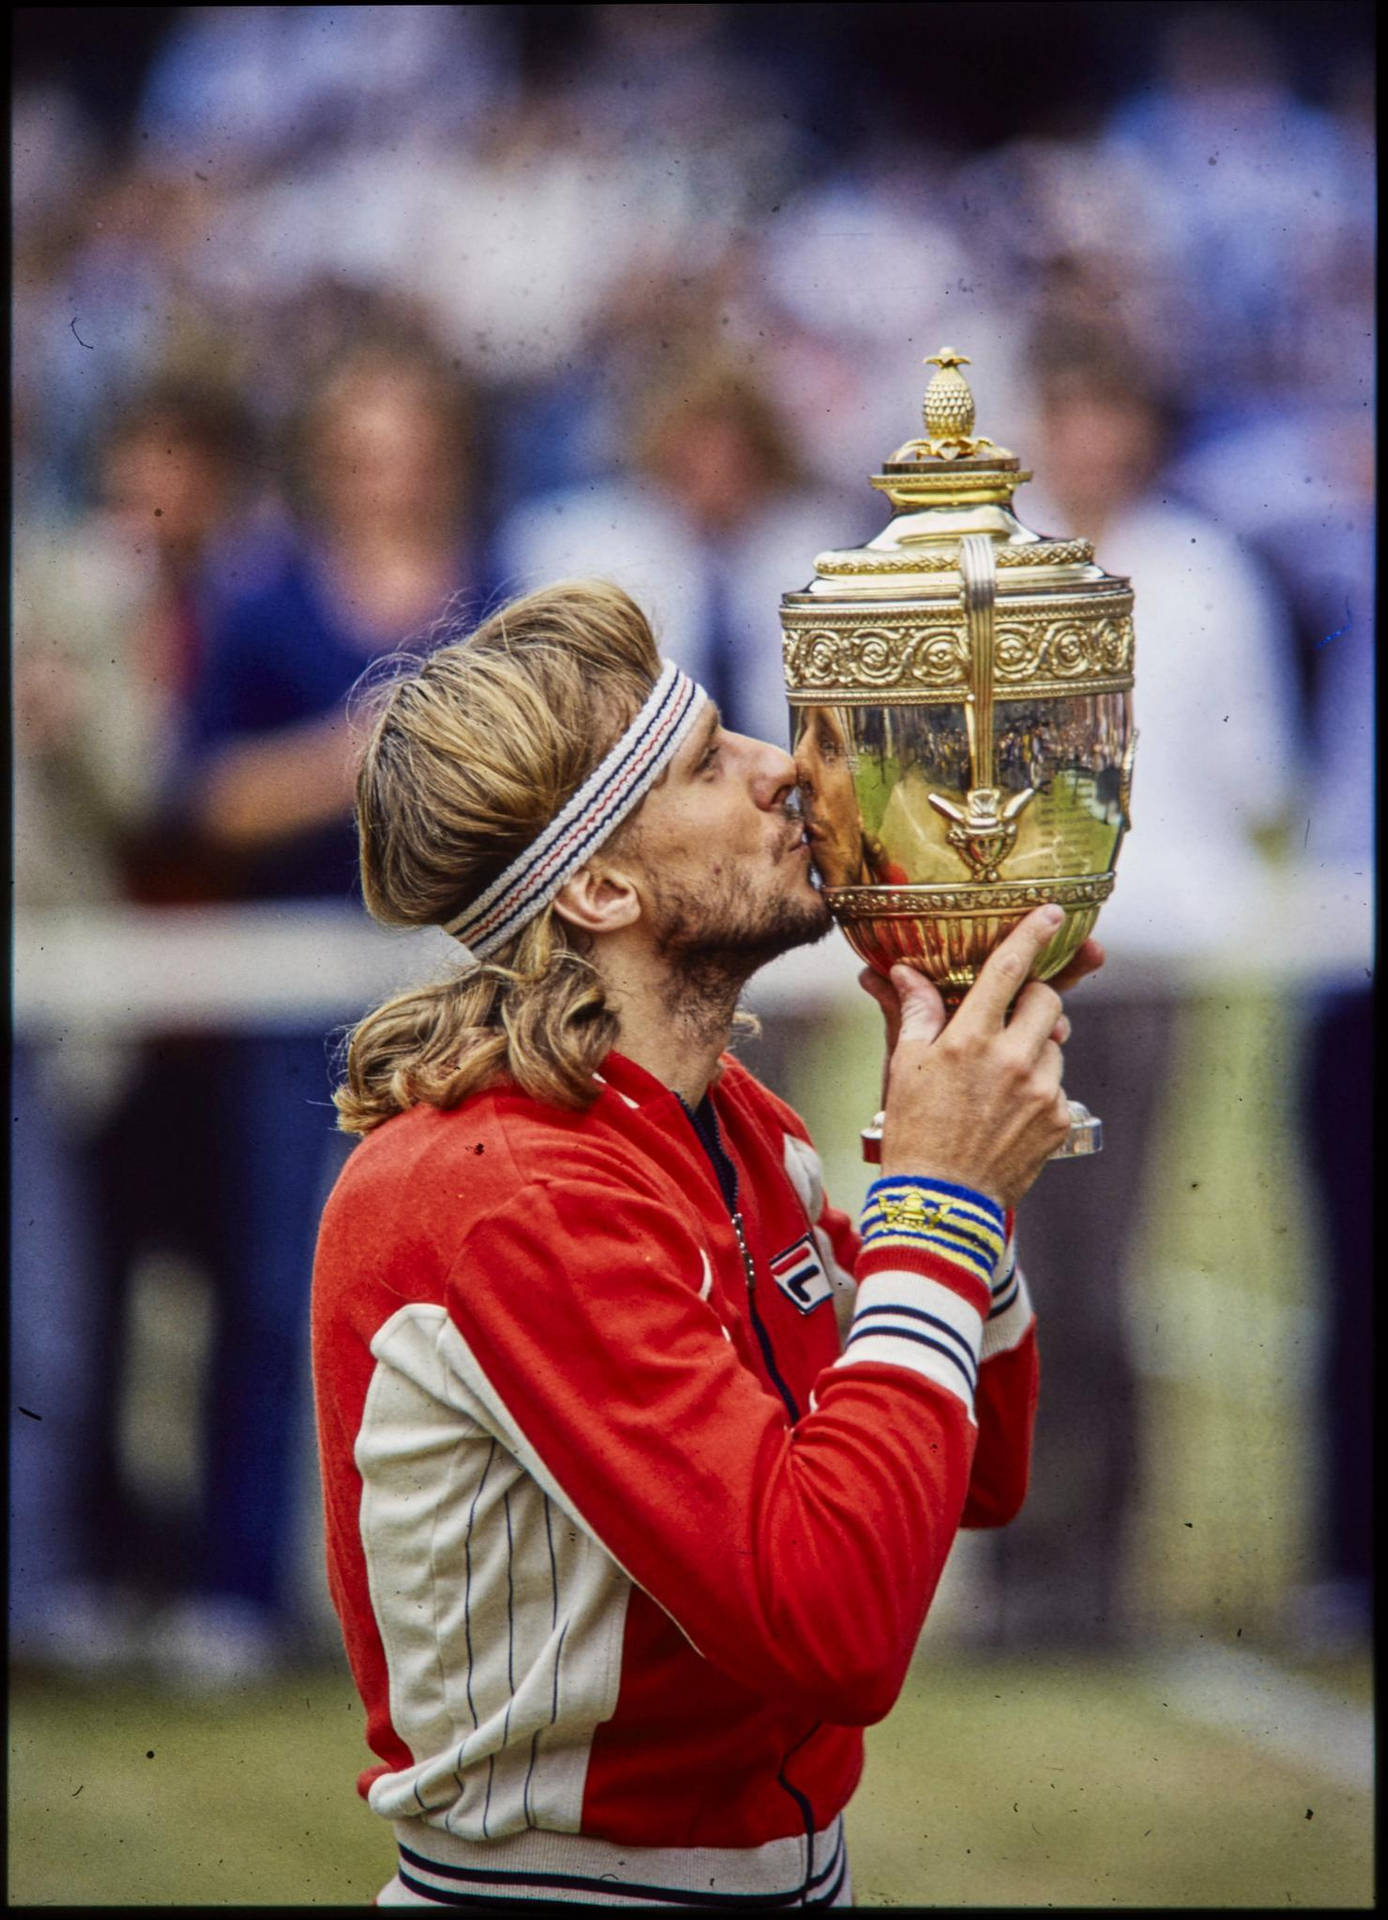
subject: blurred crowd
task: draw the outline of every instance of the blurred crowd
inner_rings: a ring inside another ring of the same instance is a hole
[[[808,579],[815,552],[868,538],[882,518],[865,478],[916,426],[926,355],[949,341],[971,356],[980,426],[1038,472],[1016,505],[1038,532],[1094,538],[1102,563],[1138,583],[1140,749],[1126,870],[1104,924],[1116,991],[1077,1020],[1072,1083],[1106,1118],[1116,1193],[1136,1190],[1180,1022],[1178,996],[1152,987],[1151,960],[1219,944],[1219,913],[1263,863],[1281,858],[1365,866],[1372,855],[1372,419],[1375,186],[1371,59],[1352,35],[1311,98],[1263,8],[1161,7],[1160,46],[1144,82],[1060,130],[1042,115],[986,148],[932,134],[930,80],[909,123],[826,132],[836,54],[793,30],[797,8],[607,5],[570,9],[411,6],[175,8],[126,123],[104,128],[61,77],[19,86],[12,121],[16,897],[19,909],[356,900],[348,694],[370,663],[560,574],[600,573],[626,584],[738,728],[784,738],[776,600]],[[142,1656],[178,1682],[234,1682],[296,1654],[292,1484],[313,1228],[334,1159],[326,1036],[308,1029],[97,1040],[75,1020],[62,1036],[19,1034],[14,1059],[12,1399],[11,1629],[22,1658],[96,1671]],[[1005,1645],[1122,1639],[1122,1535],[1140,1457],[1122,1300],[1132,1221],[1121,1204],[1062,1212],[1038,1190],[1028,1267],[1046,1319],[1050,1415],[1032,1508],[1006,1543],[993,1635]],[[1326,1404],[1313,1630],[1354,1635],[1368,1622],[1367,989],[1308,990],[1304,1138],[1325,1221]],[[171,1244],[200,1268],[215,1299],[198,1509],[173,1527],[123,1483],[117,1442],[129,1275],[143,1251]],[[738,16],[774,14],[793,45],[742,31]],[[531,18],[567,14],[557,53]]]

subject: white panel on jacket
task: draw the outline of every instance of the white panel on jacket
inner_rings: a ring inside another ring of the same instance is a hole
[[[598,1542],[559,1504],[541,1469],[473,1387],[477,1366],[443,1307],[416,1302],[398,1310],[371,1341],[376,1364],[354,1453],[363,1484],[360,1521],[370,1592],[388,1666],[392,1724],[415,1758],[413,1767],[377,1778],[368,1796],[373,1810],[389,1818],[423,1817],[464,1839],[490,1839],[535,1825],[577,1832],[593,1730],[615,1711],[630,1581]]]

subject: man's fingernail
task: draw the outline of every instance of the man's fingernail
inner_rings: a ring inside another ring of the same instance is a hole
[[[1043,923],[1052,926],[1058,926],[1064,918],[1064,909],[1058,905],[1053,903],[1045,906],[1042,911]]]

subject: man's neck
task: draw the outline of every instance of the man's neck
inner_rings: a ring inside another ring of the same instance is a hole
[[[729,1043],[741,983],[681,977],[650,956],[605,956],[599,965],[607,991],[608,1002],[619,1022],[618,1050],[696,1108],[712,1082],[719,1059]]]

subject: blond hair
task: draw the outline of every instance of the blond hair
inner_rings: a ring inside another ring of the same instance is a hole
[[[445,643],[391,681],[366,743],[356,789],[363,895],[373,917],[389,926],[412,927],[445,923],[479,894],[535,839],[592,772],[647,699],[662,666],[650,627],[634,601],[609,582],[577,581],[546,589],[505,605],[465,640]],[[493,956],[448,980],[399,993],[362,1019],[347,1039],[344,1081],[333,1094],[342,1130],[362,1135],[417,1103],[451,1109],[472,1093],[507,1078],[532,1097],[570,1108],[588,1106],[598,1091],[592,1076],[617,1039],[617,1025],[583,937],[549,906]]]

